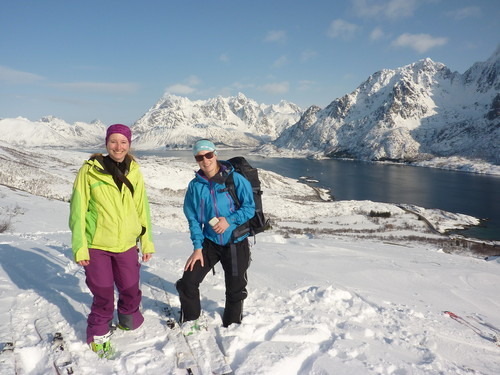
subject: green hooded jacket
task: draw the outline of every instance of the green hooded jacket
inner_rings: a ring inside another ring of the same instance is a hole
[[[102,155],[99,154],[84,162],[75,179],[70,205],[69,225],[72,232],[72,248],[75,261],[90,260],[88,248],[93,248],[118,253],[123,252],[136,245],[138,237],[140,240],[143,253],[155,253],[152,237],[152,232],[148,199],[146,193],[143,177],[138,164],[132,158],[128,156],[130,164],[127,176],[134,189],[134,194],[124,183],[120,191],[112,176],[105,168],[102,162]]]

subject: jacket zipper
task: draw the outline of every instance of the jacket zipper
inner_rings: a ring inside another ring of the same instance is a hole
[[[210,186],[210,191],[212,198],[214,206],[214,210],[217,217],[219,216],[216,199],[215,190],[211,181],[209,182]],[[220,235],[219,233],[219,239],[221,245],[223,242],[223,233],[221,233]]]

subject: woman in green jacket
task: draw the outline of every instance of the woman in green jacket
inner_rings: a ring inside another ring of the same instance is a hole
[[[140,266],[138,255],[140,241],[142,252],[142,260],[147,262],[154,252],[148,199],[146,194],[143,177],[138,164],[129,153],[131,141],[131,131],[126,125],[116,124],[108,128],[106,136],[106,148],[109,155],[94,154],[80,169],[74,183],[70,206],[70,218],[69,222],[72,233],[72,248],[75,261],[85,268],[86,282],[93,295],[93,303],[88,317],[87,342],[93,350],[103,358],[111,354],[111,345],[109,339],[114,310],[114,284],[118,288],[119,295],[118,304],[118,327],[125,330],[132,330],[137,328],[145,321],[139,309],[142,295],[139,285],[139,274]]]

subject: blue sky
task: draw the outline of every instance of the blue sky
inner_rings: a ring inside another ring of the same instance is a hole
[[[284,99],[305,108],[313,104],[324,107],[337,98],[352,91],[370,75],[379,70],[397,68],[427,57],[445,64],[453,71],[463,72],[475,62],[487,60],[500,44],[500,0],[266,0],[196,0],[175,1],[81,0],[3,0],[0,15],[0,118],[23,116],[34,121],[45,115],[53,115],[69,122],[100,120],[107,125],[120,122],[131,125],[137,120],[167,92],[197,100],[218,96],[233,96],[240,92],[260,103],[274,104]]]

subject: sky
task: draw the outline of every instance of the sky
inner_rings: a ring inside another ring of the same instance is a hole
[[[281,100],[292,102],[305,109],[312,105],[324,107],[337,98],[351,92],[370,75],[382,69],[394,69],[428,57],[447,66],[453,71],[464,72],[474,63],[488,59],[500,43],[500,2],[493,0],[309,0],[257,0],[251,1],[217,0],[170,1],[152,0],[65,1],[59,0],[4,0],[0,14],[0,118],[25,117],[34,121],[51,114],[68,122],[101,120],[108,125],[115,123],[133,124],[167,92],[194,100],[204,100],[220,95],[227,97],[241,93],[259,103],[276,104]]]

